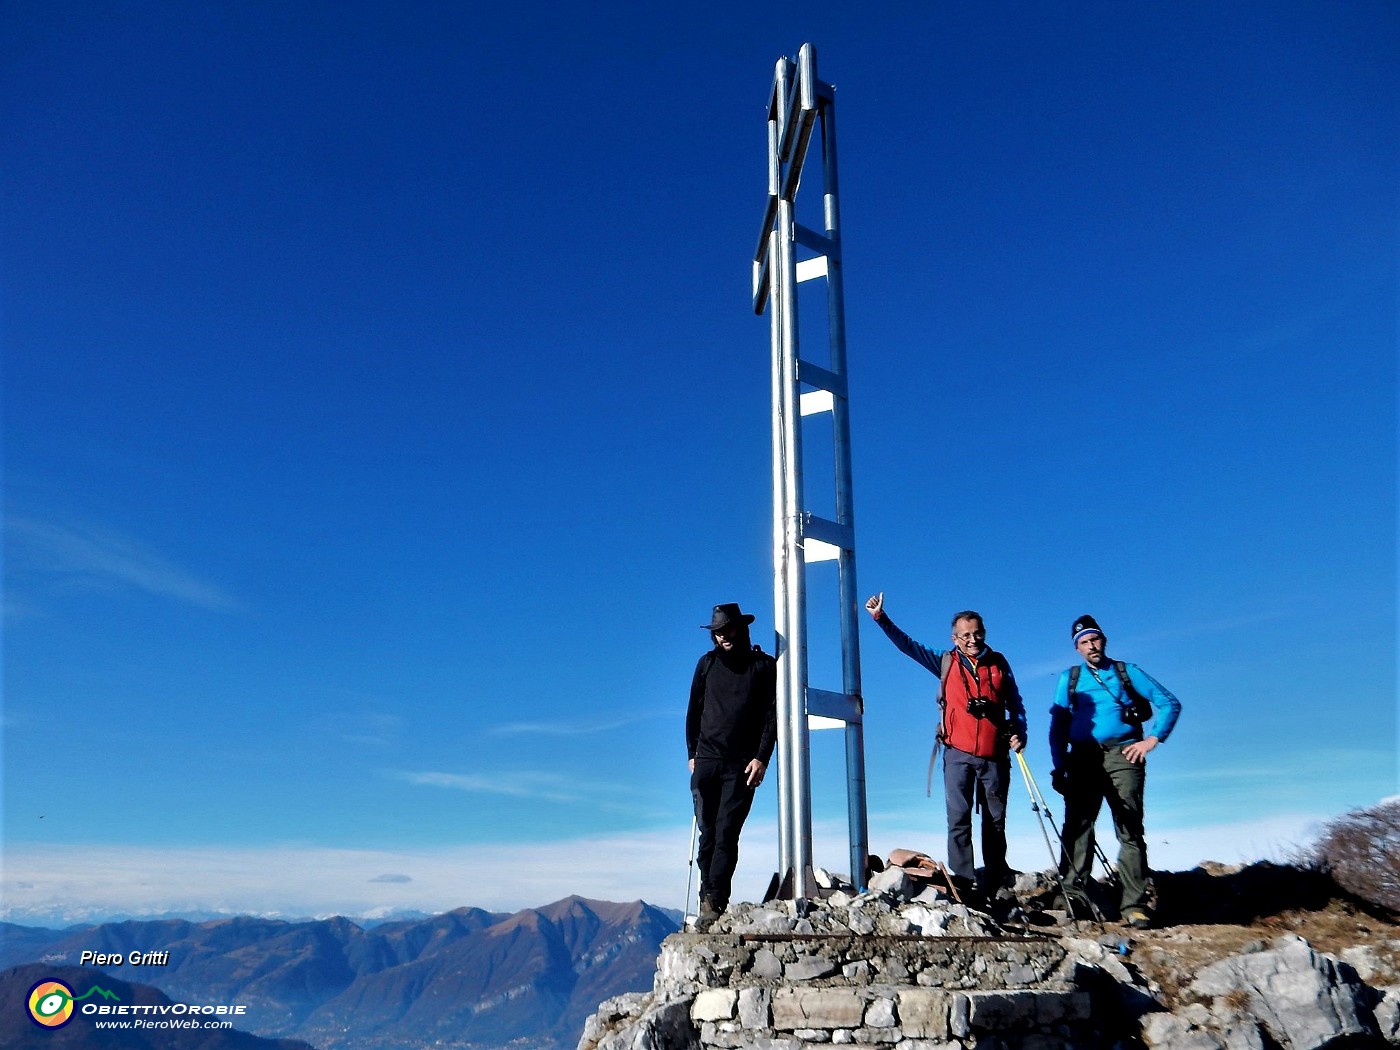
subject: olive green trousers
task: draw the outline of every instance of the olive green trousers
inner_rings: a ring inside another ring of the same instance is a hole
[[[1130,741],[1108,745],[1072,743],[1066,767],[1069,774],[1065,792],[1066,804],[1061,865],[1068,890],[1082,892],[1087,888],[1095,853],[1095,825],[1104,801],[1108,803],[1119,843],[1117,868],[1121,887],[1120,909],[1147,908],[1148,867],[1144,831],[1145,762],[1131,763],[1123,756],[1123,749]]]

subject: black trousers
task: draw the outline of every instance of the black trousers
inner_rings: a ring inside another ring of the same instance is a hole
[[[740,832],[753,802],[754,790],[747,785],[744,771],[714,760],[696,758],[691,786],[698,831],[697,861],[700,873],[700,896],[708,897],[721,912],[729,904],[732,878],[738,862],[738,847]]]

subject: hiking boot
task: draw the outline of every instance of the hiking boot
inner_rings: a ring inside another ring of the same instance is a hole
[[[995,898],[989,902],[988,913],[993,920],[999,923],[1004,923],[1016,920],[1012,917],[1020,913],[1019,904],[1014,900]]]
[[[720,917],[722,913],[711,898],[705,897],[701,899],[699,912],[694,925],[695,932],[706,932]]]
[[[1056,910],[1062,910],[1069,921],[1086,921],[1103,922],[1103,916],[1099,909],[1086,891],[1067,887],[1065,894],[1057,894],[1052,903]]]
[[[1125,909],[1122,917],[1126,924],[1135,929],[1147,929],[1153,926],[1153,917],[1146,909],[1138,907]]]
[[[961,903],[971,909],[984,912],[988,910],[988,902],[973,880],[954,875],[951,880]]]

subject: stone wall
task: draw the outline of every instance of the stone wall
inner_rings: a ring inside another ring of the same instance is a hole
[[[737,905],[706,933],[677,932],[662,944],[653,990],[609,999],[586,1024],[578,1050],[811,1050],[815,1043],[897,1050],[1065,1050],[1073,1048],[1176,1050],[1316,1050],[1331,1045],[1393,1045],[1400,1027],[1396,993],[1367,987],[1351,965],[1315,952],[1300,938],[1286,936],[1201,971],[1181,1002],[1171,1002],[1132,965],[1129,943],[1110,927],[1064,925],[1041,931],[1026,923],[1006,927],[931,890],[907,886],[864,894],[835,894],[808,915],[797,916],[789,903]]]
[[[1077,982],[1082,964],[1054,936],[1002,932],[983,916],[954,903],[918,900],[896,909],[890,901],[855,901],[856,918],[828,908],[801,919],[791,914],[791,905],[741,906],[708,934],[676,933],[663,942],[653,992],[610,999],[587,1024],[580,1050],[640,1050],[754,1047],[760,1050],[799,1050],[809,1044],[851,1044],[919,1050],[1006,1046],[1049,1049],[1087,1044],[1094,1034],[1090,993]]]

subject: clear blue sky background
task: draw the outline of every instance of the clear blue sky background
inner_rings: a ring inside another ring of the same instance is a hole
[[[1046,713],[1074,615],[1097,614],[1119,656],[1140,662],[1184,700],[1178,733],[1150,760],[1149,837],[1158,864],[1260,856],[1318,820],[1396,792],[1397,196],[1400,192],[1400,8],[1387,0],[1207,4],[608,5],[38,3],[15,0],[0,17],[5,475],[4,915],[24,921],[165,910],[359,911],[537,904],[572,891],[680,902],[689,819],[682,733],[685,692],[713,601],[740,600],[771,649],[768,321],[750,312],[749,263],[766,189],[764,108],[775,59],[810,40],[838,93],[859,579],[915,637],[940,645],[952,610],[978,607],[1028,695],[1034,767],[1044,776]],[[919,846],[941,856],[941,802],[922,797],[935,682],[863,624],[872,847]],[[845,867],[837,740],[813,738],[821,863]],[[745,841],[751,893],[773,867],[771,784]],[[1013,860],[1045,863],[1031,813],[1013,805]]]

